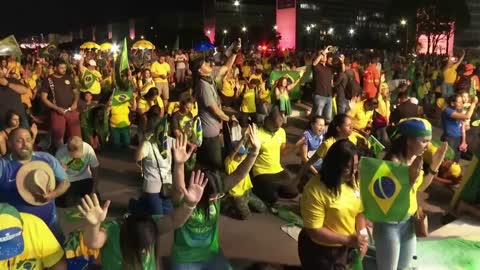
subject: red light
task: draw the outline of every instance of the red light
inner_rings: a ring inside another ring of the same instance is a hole
[[[266,46],[262,46],[262,50],[265,50],[263,51],[267,50],[267,47]]]

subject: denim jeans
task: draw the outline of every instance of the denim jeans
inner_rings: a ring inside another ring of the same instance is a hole
[[[148,193],[144,192],[138,200],[134,199],[130,200],[128,208],[130,213],[140,214],[155,215],[167,215],[173,211],[173,205],[171,200],[166,198],[162,198],[159,193]]]
[[[441,89],[442,97],[446,99],[454,94],[453,84],[445,83],[444,82],[441,86]]]
[[[172,270],[231,270],[233,269],[230,265],[228,261],[222,253],[221,253],[207,261],[200,262],[186,263],[176,263],[172,262],[171,269]]]
[[[328,122],[330,122],[332,118],[332,98],[330,97],[322,96],[318,95],[314,95],[313,100],[313,105],[312,114],[314,115],[321,116]]]
[[[407,220],[397,224],[389,223],[374,223],[373,237],[375,242],[377,269],[386,270],[409,269],[413,258],[416,254],[416,238],[413,221],[411,217]]]

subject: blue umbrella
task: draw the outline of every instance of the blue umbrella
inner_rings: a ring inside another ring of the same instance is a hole
[[[202,41],[194,46],[193,49],[196,51],[204,52],[214,48],[214,44],[213,46],[211,43],[204,41]]]

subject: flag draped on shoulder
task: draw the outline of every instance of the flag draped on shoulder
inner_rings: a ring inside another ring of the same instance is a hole
[[[405,219],[409,210],[410,194],[409,171],[407,166],[402,164],[371,158],[363,157],[360,161],[359,167],[360,177],[360,189],[361,197],[365,210],[365,216],[370,220],[376,222],[397,222]]]
[[[126,39],[124,39],[123,46],[118,63],[115,64],[115,73],[114,77],[115,83],[115,88],[112,95],[112,106],[116,106],[129,101],[133,98],[133,84],[129,81],[127,71],[128,73],[129,68],[128,55],[128,51]]]
[[[20,48],[14,36],[12,35],[11,35],[1,40],[0,41],[0,56],[18,56],[22,55],[22,53]]]
[[[299,79],[302,73],[298,71],[272,71],[268,80],[268,85],[272,90],[275,89],[276,84],[279,79],[283,77],[287,78],[288,84],[292,84],[293,83],[298,79]],[[301,98],[300,83],[299,83],[289,92],[289,96],[291,100],[297,100]],[[276,91],[272,91],[273,94]]]
[[[98,78],[94,73],[87,69],[86,68],[81,81],[82,87],[82,89],[90,89]]]
[[[473,157],[472,161],[469,164],[469,166],[460,184],[460,188],[457,189],[451,201],[451,208],[455,209],[459,199],[469,204],[476,205],[480,204],[480,168],[479,164],[480,154],[480,148],[477,148],[477,151]]]

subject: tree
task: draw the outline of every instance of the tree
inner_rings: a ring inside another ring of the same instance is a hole
[[[441,40],[447,40],[447,44],[455,30],[462,30],[469,26],[470,22],[470,14],[465,0],[458,0],[454,1],[448,0],[404,0],[402,1],[392,1],[392,4],[387,15],[391,23],[396,23],[401,18],[406,18],[408,21],[407,27],[411,29],[415,29],[415,39],[418,43],[419,36],[424,35],[428,37],[428,51],[431,47],[433,53]]]

